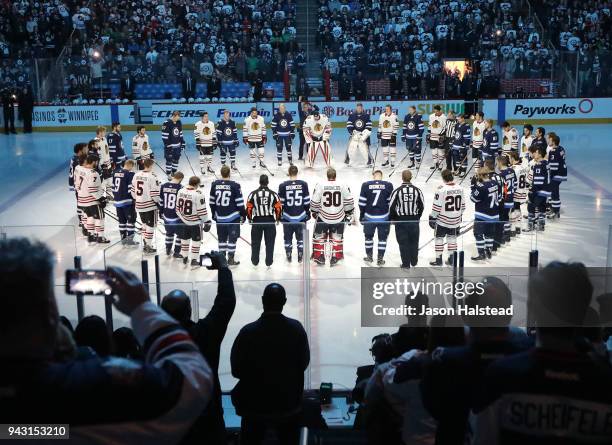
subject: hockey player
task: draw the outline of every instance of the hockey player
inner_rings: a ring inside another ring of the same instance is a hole
[[[133,137],[132,142],[132,155],[137,162],[138,170],[142,170],[144,168],[143,163],[144,159],[148,159],[149,158],[154,159],[154,154],[151,148],[148,135],[146,133],[146,128],[141,125],[137,127],[137,134]]]
[[[510,213],[514,206],[514,196],[517,185],[517,180],[515,171],[511,166],[508,156],[501,155],[496,158],[497,168],[499,171],[499,175],[503,181],[502,197],[502,201],[500,205],[500,222],[497,228],[496,237],[501,245],[510,241],[511,233]]]
[[[528,195],[528,226],[526,231],[532,231],[537,228],[540,232],[545,229],[545,220],[546,202],[550,195],[550,174],[546,158],[546,147],[540,144],[532,144],[530,151],[533,161],[528,178],[530,185],[530,189]]]
[[[525,124],[523,128],[523,135],[520,143],[521,147],[520,154],[521,158],[525,158],[529,161],[529,148],[531,147],[533,140],[533,126],[529,124]]]
[[[317,108],[315,108],[310,116],[309,115],[304,123],[303,130],[305,139],[308,145],[308,151],[307,155],[308,159],[308,166],[313,167],[315,159],[320,150],[327,166],[329,167],[331,163],[331,152],[329,144],[332,129],[329,120],[325,114],[321,114]]]
[[[133,169],[134,167],[134,161],[128,158],[125,162],[123,167],[118,167],[113,174],[113,183],[114,205],[116,209],[119,229],[122,244],[127,245],[139,245],[134,239],[135,228],[136,212],[132,192],[132,182],[134,175]]]
[[[285,105],[281,103],[279,106],[279,110],[275,115],[271,123],[271,129],[276,145],[278,166],[282,165],[283,144],[287,152],[287,158],[290,165],[293,165],[292,158],[292,143],[295,136],[295,125],[291,113],[287,112]]]
[[[168,182],[164,183],[160,188],[160,200],[159,207],[161,216],[164,223],[164,228],[166,233],[165,238],[165,247],[166,255],[178,259],[182,259],[181,249],[182,223],[176,212],[177,196],[179,191],[182,187],[181,183],[184,177],[183,172],[177,171],[172,175],[172,179]]]
[[[219,147],[221,164],[225,166],[228,149],[230,156],[230,164],[232,170],[237,171],[235,162],[236,158],[236,149],[239,145],[236,126],[235,122],[231,119],[229,110],[225,109],[221,120],[217,124],[216,130],[217,138],[217,142]]]
[[[355,111],[349,115],[346,125],[350,138],[349,143],[345,157],[345,164],[349,165],[352,159],[354,160],[356,153],[360,153],[363,159],[367,161],[367,167],[372,165],[373,159],[370,150],[370,138],[372,126],[370,116],[363,108],[362,103],[357,103]]]
[[[205,111],[201,113],[201,118],[194,126],[194,135],[197,148],[199,152],[199,161],[201,173],[204,175],[207,173],[215,175],[211,167],[213,151],[217,141],[217,136],[215,126],[213,122],[209,120],[208,112]]]
[[[396,114],[392,110],[391,105],[387,104],[385,107],[385,111],[379,115],[377,136],[383,153],[383,160],[382,167],[386,167],[390,165],[394,168],[395,164],[397,151],[397,133],[399,129],[399,122]]]
[[[76,168],[82,164],[87,155],[87,151],[88,143],[76,143],[73,148],[73,156],[70,161],[68,182],[70,191],[75,193],[76,200],[77,216],[78,222],[84,236],[88,235],[86,228],[86,217],[78,203],[78,195],[75,189],[74,178]]]
[[[104,208],[106,204],[102,183],[100,177],[95,168],[97,161],[96,156],[91,154],[86,157],[83,163],[75,168],[74,181],[78,199],[78,205],[81,207],[87,218],[86,227],[88,234],[88,242],[93,243],[106,244],[110,242],[104,235]]]
[[[183,263],[188,265],[189,261],[190,242],[191,244],[191,267],[196,268],[200,266],[199,258],[199,254],[202,238],[202,230],[206,232],[210,231],[212,225],[208,213],[204,194],[199,190],[200,180],[197,176],[192,176],[189,180],[188,186],[180,189],[177,195],[176,213],[182,222],[181,233],[181,253],[183,257]]]
[[[560,146],[560,138],[556,133],[550,132],[547,137],[550,150],[548,153],[548,164],[550,175],[550,187],[551,195],[550,202],[552,211],[548,214],[548,218],[554,219],[560,217],[561,200],[560,199],[560,184],[567,180],[567,176],[566,153],[564,147]]]
[[[263,236],[265,243],[265,263],[268,268],[273,264],[273,258],[276,233],[276,225],[280,220],[282,209],[282,205],[279,196],[268,187],[269,181],[266,174],[260,176],[258,188],[250,193],[247,202],[247,217],[252,225],[251,230],[251,238],[252,244],[251,261],[254,267],[259,264],[261,243]]]
[[[502,125],[502,153],[508,155],[513,151],[517,151],[518,147],[519,139],[518,132],[515,128],[511,126],[509,122],[505,121]]]
[[[96,136],[93,141],[94,141],[93,147],[90,142],[89,153],[95,152],[96,156],[98,156],[97,169],[102,181],[102,187],[107,199],[112,199],[112,182],[111,180],[113,171],[112,160],[108,143],[107,144],[106,128],[100,125],[96,130]]]
[[[408,114],[404,117],[403,124],[403,128],[402,141],[406,142],[406,147],[409,153],[410,164],[408,168],[415,168],[415,160],[417,166],[420,165],[421,160],[422,140],[422,136],[424,129],[424,124],[422,120],[422,116],[416,112],[416,106],[410,106]]]
[[[217,234],[219,246],[219,250],[223,255],[227,254],[227,261],[229,266],[236,266],[241,263],[235,260],[236,245],[237,241],[240,236],[240,224],[244,223],[246,216],[246,209],[240,184],[230,179],[230,169],[227,165],[223,165],[220,170],[221,178],[212,182],[210,190],[209,200],[212,218],[216,223]]]
[[[544,147],[546,150],[548,146],[546,138],[546,131],[544,127],[538,127],[535,132],[535,136],[532,142],[532,145],[536,147]]]
[[[444,239],[446,238],[448,252],[449,256],[445,264],[452,265],[453,255],[457,250],[457,238],[462,220],[462,216],[465,210],[465,201],[462,187],[454,183],[452,171],[445,169],[441,173],[443,184],[439,186],[435,193],[432,209],[429,218],[430,227],[434,229],[435,243],[435,250],[436,258],[429,264],[433,266],[443,266]]]
[[[444,137],[443,133],[447,117],[443,114],[440,106],[436,104],[433,108],[434,112],[429,115],[427,141],[430,146],[432,154],[433,164],[430,168],[432,170],[440,168],[444,159],[443,141]]]
[[[243,142],[249,147],[253,170],[257,167],[257,160],[259,160],[260,167],[265,167],[264,160],[264,147],[267,141],[266,129],[263,117],[259,116],[256,107],[252,107],[249,115],[245,120],[243,128]]]
[[[496,224],[499,220],[499,184],[495,181],[490,179],[491,171],[484,166],[478,170],[476,175],[472,178],[472,182],[470,199],[475,203],[474,222],[473,232],[475,237],[477,250],[477,255],[470,258],[474,261],[482,261],[492,257],[492,253],[491,248],[493,244],[493,238]]]
[[[499,221],[501,218],[501,212],[503,207],[504,191],[504,180],[500,174],[496,170],[496,162],[491,159],[487,159],[483,165],[490,172],[489,179],[498,185],[498,211]],[[491,223],[494,227],[492,241],[487,240],[487,248],[491,250],[491,252],[496,252],[503,242],[503,230],[504,222]]]
[[[514,204],[513,209],[510,213],[511,231],[511,236],[521,234],[521,229],[522,213],[521,206],[527,202],[528,184],[528,180],[527,182],[529,171],[528,162],[526,158],[521,156],[518,152],[513,152],[510,154],[512,166],[514,171],[516,180],[516,185],[513,200]]]
[[[452,138],[452,164],[453,174],[463,178],[466,174],[468,161],[467,158],[470,145],[470,140],[472,131],[468,123],[466,122],[467,116],[463,114],[459,114],[454,130],[454,134]]]
[[[325,243],[329,240],[332,245],[332,257],[330,261],[330,266],[335,266],[343,257],[343,236],[345,223],[353,221],[354,203],[349,187],[336,183],[336,170],[330,166],[327,170],[327,182],[319,183],[314,189],[311,201],[312,218],[316,221],[313,237],[313,258],[316,264],[325,264]]]
[[[447,113],[447,118],[442,132],[443,138],[443,142],[442,144],[444,152],[444,156],[446,161],[446,169],[453,171],[453,150],[452,148],[454,143],[455,129],[458,121],[455,114],[454,110],[449,110]]]
[[[302,263],[303,259],[303,234],[305,227],[305,222],[310,219],[310,197],[308,184],[305,181],[297,179],[298,173],[298,166],[292,165],[288,169],[289,180],[285,181],[280,184],[278,193],[282,206],[282,213],[281,220],[283,224],[284,240],[284,245],[288,262],[292,262],[293,237],[295,236],[297,247],[297,259],[298,263]]]
[[[162,124],[161,133],[162,141],[164,145],[165,169],[170,181],[172,174],[178,170],[181,152],[185,147],[185,141],[183,135],[182,124],[180,120],[180,111],[173,111],[170,119],[168,119]]]
[[[110,154],[112,165],[113,172],[117,166],[121,167],[126,158],[125,151],[123,145],[123,141],[121,133],[121,124],[118,122],[112,122],[112,131],[108,134],[107,138],[107,142]]]
[[[157,225],[157,212],[160,201],[160,184],[157,177],[153,172],[154,161],[151,158],[143,161],[143,170],[136,173],[133,178],[132,183],[132,195],[134,199],[136,210],[138,213],[142,224],[143,240],[143,252],[146,254],[156,254],[156,249],[153,240],[154,235]]]
[[[478,169],[482,164],[480,151],[483,144],[484,133],[486,126],[484,119],[484,114],[479,111],[474,114],[474,120],[472,124],[472,135],[471,139],[472,143],[472,158],[476,159],[476,163],[475,168]]]
[[[485,129],[483,133],[482,144],[480,149],[481,157],[481,163],[484,164],[487,160],[494,161],[499,153],[499,135],[494,127],[494,123],[492,119],[485,120]]]
[[[373,174],[373,180],[362,183],[359,199],[359,220],[362,224],[365,238],[365,249],[366,255],[363,260],[367,263],[373,263],[373,258],[374,236],[378,231],[377,262],[378,267],[385,265],[384,257],[388,236],[390,231],[389,214],[389,207],[391,195],[393,191],[393,186],[390,182],[382,180],[383,174],[381,170],[376,170]]]

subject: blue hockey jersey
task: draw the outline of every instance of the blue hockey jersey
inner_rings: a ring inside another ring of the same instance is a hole
[[[292,223],[307,221],[310,217],[310,198],[308,185],[305,181],[299,180],[288,180],[280,184],[278,193],[282,206],[282,213],[281,220]]]
[[[475,210],[474,214],[475,220],[494,221],[499,220],[499,206],[500,200],[499,195],[500,191],[498,182],[492,178],[483,182],[478,182],[471,187],[471,193],[470,197],[471,201],[475,203]]]
[[[354,130],[360,132],[367,129],[371,131],[372,125],[370,115],[364,112],[362,113],[353,112],[349,116],[347,120],[346,127],[349,134],[351,136]]]
[[[286,137],[290,136],[294,136],[295,125],[291,113],[287,112],[281,114],[280,112],[276,113],[271,123],[271,128],[273,136]]]
[[[485,129],[483,135],[483,143],[481,149],[484,155],[491,157],[497,157],[499,150],[499,136],[497,132],[493,127],[489,129]]]
[[[182,187],[180,183],[167,182],[160,187],[160,208],[163,219],[165,223],[180,223],[179,217],[176,213],[176,205],[178,192]]]
[[[406,140],[411,139],[415,139],[420,140],[424,129],[424,125],[422,121],[422,117],[419,113],[412,114],[408,113],[404,118],[403,125],[403,139]]]
[[[544,197],[548,198],[551,194],[549,184],[550,186],[550,174],[547,161],[542,159],[541,161],[536,163],[532,166],[531,175],[531,192]]]
[[[217,122],[216,129],[217,139],[218,143],[224,145],[224,146],[239,145],[238,141],[236,125],[233,120],[226,121],[222,119]]]
[[[212,182],[210,189],[209,203],[211,210],[212,219],[218,223],[229,223],[237,221],[241,217],[246,218],[246,212],[244,200],[240,184],[234,181],[220,179]]]
[[[515,172],[512,167],[508,167],[500,172],[500,175],[503,181],[503,187],[502,192],[503,204],[505,208],[513,208],[514,204],[514,194],[516,190],[517,180]]]
[[[109,148],[109,152],[111,159],[114,164],[120,163],[126,160],[126,155],[123,146],[123,141],[121,133],[117,132],[112,132],[107,135],[107,143]]]
[[[565,150],[562,146],[558,146],[550,151],[548,155],[548,165],[550,173],[550,179],[554,181],[561,182],[567,180],[567,175],[566,154]]]
[[[117,168],[113,174],[113,195],[115,207],[125,207],[134,205],[132,194],[132,181],[135,174],[134,172],[121,168]]]
[[[466,149],[470,146],[471,140],[471,136],[472,130],[470,125],[464,122],[463,124],[457,123],[454,130],[454,134],[452,144],[452,149],[455,150]]]
[[[167,119],[162,125],[161,130],[161,135],[163,144],[165,149],[176,149],[181,147],[185,142],[183,135],[182,124],[179,119],[175,124],[171,119]]]
[[[391,195],[393,191],[393,186],[390,182],[381,180],[371,180],[362,184],[359,199],[360,221],[389,221],[389,207]]]

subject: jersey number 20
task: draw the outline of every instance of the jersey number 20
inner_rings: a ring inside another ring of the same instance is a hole
[[[461,205],[462,199],[461,195],[457,195],[455,196],[446,196],[445,201],[445,211],[447,212],[451,212],[458,211],[461,209]]]

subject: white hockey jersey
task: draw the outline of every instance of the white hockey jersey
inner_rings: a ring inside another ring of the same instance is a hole
[[[205,200],[205,196],[201,191],[190,186],[188,186],[179,190],[177,194],[176,207],[176,211],[177,215],[184,224],[192,226],[211,221],[210,220]]]
[[[99,199],[102,198],[104,191],[100,177],[97,172],[93,169],[78,165],[74,171],[74,184],[77,195],[77,202],[79,207],[87,207],[99,204]]]
[[[378,125],[378,131],[381,136],[381,139],[388,140],[392,138],[392,136],[397,135],[399,127],[399,122],[396,114],[392,112],[390,115],[383,113],[379,116]]]
[[[528,195],[529,183],[528,179],[530,168],[526,159],[523,159],[521,162],[512,166],[516,176],[516,187],[513,198],[514,198],[514,202],[523,203],[527,202]]]
[[[258,115],[255,119],[249,116],[245,119],[243,129],[243,138],[246,138],[250,142],[261,142],[266,135],[266,130],[265,123],[263,117]]]
[[[508,153],[512,151],[516,151],[518,147],[519,139],[518,133],[515,127],[511,127],[508,131],[503,131],[502,140],[502,153]]]
[[[348,186],[342,185],[334,181],[327,181],[316,185],[311,198],[311,211],[317,214],[320,221],[330,224],[342,223],[348,216],[352,215],[354,208],[354,200]]]
[[[111,161],[109,148],[107,143],[106,138],[102,137],[103,138],[98,137],[94,138],[94,139],[98,148],[98,154],[100,158],[99,167],[106,169],[111,169]]]
[[[520,146],[521,144],[520,156],[521,158],[525,157],[529,158],[529,149],[534,139],[533,135],[528,135],[530,136],[522,136],[521,139]]]
[[[439,141],[440,137],[443,133],[447,118],[443,113],[438,116],[433,112],[429,117],[428,124],[428,128],[430,135],[430,139],[434,141]]]
[[[139,171],[134,176],[132,183],[132,196],[135,202],[135,207],[137,211],[142,212],[152,211],[157,209],[157,205],[160,201],[160,183],[157,177],[153,172]]]
[[[319,114],[319,118],[317,119],[312,115],[308,116],[303,125],[303,132],[306,142],[310,143],[314,140],[320,140],[327,141],[331,136],[332,127],[329,120],[325,114]]]
[[[449,228],[458,228],[461,223],[463,214],[465,210],[465,200],[462,187],[453,183],[440,185],[435,193],[431,214],[431,218],[436,218],[438,225]]]
[[[194,134],[195,140],[197,145],[208,147],[212,146],[216,139],[216,131],[215,126],[213,122],[209,121],[205,123],[201,121],[196,122],[194,126]]]
[[[485,121],[477,122],[475,119],[472,125],[472,142],[473,146],[477,147],[481,147],[483,143],[484,134],[485,126],[486,126]]]
[[[151,157],[152,152],[150,143],[148,135],[146,134],[143,136],[136,134],[132,140],[132,156],[136,159],[147,159]]]

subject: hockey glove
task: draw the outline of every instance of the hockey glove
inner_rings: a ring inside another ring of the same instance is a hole
[[[346,213],[345,215],[345,219],[344,221],[349,224],[351,224],[353,219],[353,214],[352,212],[350,213]]]
[[[430,136],[429,132],[426,136],[426,143],[429,144],[430,144]]]
[[[243,143],[246,145],[248,145],[248,139],[247,137],[243,137]]]
[[[443,134],[440,134],[439,139],[439,143],[442,144],[444,143],[445,137]]]
[[[69,191],[71,192],[75,192],[75,190],[74,186],[69,186]]]
[[[267,142],[267,136],[264,135],[262,138],[263,145],[265,145]]]
[[[211,229],[212,225],[211,221],[205,221],[203,225],[203,231],[205,232],[209,232]]]
[[[246,218],[244,216],[240,216],[240,224],[243,224],[245,222]]]
[[[106,197],[102,197],[98,200],[100,208],[103,209],[106,207],[107,203],[107,199]]]
[[[186,146],[185,142],[181,142],[180,148],[183,152],[184,150],[185,152]]]
[[[318,217],[318,213],[315,212],[311,212],[311,214],[312,218],[316,221]]]
[[[377,132],[377,139],[380,140],[381,140],[382,135],[381,132]]]
[[[406,141],[407,143],[407,140],[406,135],[402,135],[401,137],[401,141],[405,143]]]
[[[150,154],[150,159],[155,159],[154,153],[152,151]]]
[[[277,134],[273,134],[273,139],[274,141],[278,141],[278,136]]]
[[[429,221],[429,226],[433,229],[435,229],[437,224],[437,219],[430,216]]]

